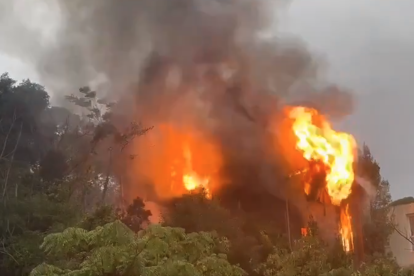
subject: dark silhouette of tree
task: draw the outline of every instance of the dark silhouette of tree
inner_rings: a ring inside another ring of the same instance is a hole
[[[62,180],[66,174],[68,170],[68,165],[66,161],[66,156],[62,151],[56,150],[49,150],[40,162],[39,176],[46,181],[53,181]]]
[[[134,199],[132,203],[127,207],[125,211],[120,213],[120,217],[122,222],[135,232],[137,232],[143,229],[143,226],[149,223],[149,218],[152,214],[151,211],[145,209],[145,205],[144,201],[140,198],[139,197]]]
[[[367,145],[364,145],[360,152],[357,167],[358,174],[369,180],[376,190],[375,196],[370,205],[369,217],[364,226],[364,248],[366,253],[372,256],[376,254],[380,254],[382,255],[386,254],[386,247],[388,244],[388,238],[393,230],[393,225],[389,215],[390,211],[389,207],[391,202],[391,197],[389,189],[389,182],[383,179],[380,172],[380,167],[372,155]]]

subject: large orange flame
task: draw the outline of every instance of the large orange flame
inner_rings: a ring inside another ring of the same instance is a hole
[[[351,135],[334,131],[322,115],[318,114],[316,110],[302,107],[296,107],[291,110],[290,117],[294,119],[293,130],[298,140],[296,145],[298,149],[302,151],[305,159],[309,160],[322,161],[328,168],[326,179],[326,185],[327,191],[331,199],[332,203],[339,206],[342,200],[346,199],[351,193],[352,186],[354,179],[354,174],[353,169],[355,146],[356,144],[354,139]]]
[[[145,198],[150,198],[154,197],[163,200],[181,196],[195,190],[205,189],[208,196],[211,196],[219,186],[221,182],[219,178],[218,172],[222,165],[222,157],[219,149],[209,136],[188,124],[175,124],[171,122],[164,122],[166,123],[156,125],[156,128],[141,139],[134,140],[134,151],[140,153],[134,160],[134,170],[130,170],[128,176],[133,181],[144,184],[131,186],[130,195],[134,197],[138,195]]]
[[[352,248],[352,233],[351,220],[348,211],[348,205],[341,206],[341,202],[348,197],[351,193],[355,175],[354,176],[353,166],[355,155],[356,142],[352,135],[345,133],[334,131],[326,119],[314,109],[302,107],[295,107],[290,110],[289,117],[294,120],[293,125],[293,131],[297,139],[296,148],[302,152],[303,156],[306,160],[320,162],[324,164],[326,172],[325,183],[326,181],[326,190],[333,204],[341,207],[340,232],[344,241],[344,249],[349,252]],[[305,192],[308,193],[311,188],[311,183],[305,183]],[[320,166],[316,166],[316,169],[320,170]]]
[[[351,218],[349,214],[349,206],[348,204],[343,208],[341,209],[340,220],[340,232],[342,239],[343,246],[344,250],[348,252],[354,249],[353,241],[353,234],[352,227]]]

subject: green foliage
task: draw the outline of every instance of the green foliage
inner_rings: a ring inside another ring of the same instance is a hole
[[[125,210],[116,209],[111,205],[105,205],[99,206],[90,214],[86,215],[84,219],[80,222],[79,227],[88,230],[92,230],[99,226],[102,226],[106,224],[114,221],[118,219],[132,230],[132,231],[137,232],[142,230],[142,226],[149,223],[149,217],[151,216],[151,212],[145,209],[145,204],[141,198],[137,197]]]
[[[230,264],[226,259],[229,246],[228,241],[213,233],[202,232],[186,234],[184,230],[180,228],[162,227],[158,225],[153,225],[144,230],[140,231],[137,235],[119,220],[89,231],[79,228],[68,228],[63,233],[51,234],[46,237],[41,247],[54,265],[42,264],[35,268],[30,275],[110,275],[219,275],[240,276],[245,274],[243,270]]]
[[[163,219],[166,226],[180,227],[186,229],[187,232],[210,231],[216,231],[221,235],[228,237],[239,234],[241,230],[241,223],[239,219],[234,216],[227,210],[220,206],[218,202],[207,199],[204,193],[195,193],[181,196],[182,197],[171,200],[167,206],[168,212]]]
[[[376,256],[375,260],[369,263],[365,263],[357,272],[352,268],[352,264],[349,260],[350,255],[348,255],[348,261],[343,263],[339,266],[334,266],[332,262],[332,256],[330,256],[333,248],[329,248],[315,237],[305,237],[295,243],[291,252],[284,250],[280,250],[276,249],[258,269],[262,276],[294,276],[298,275],[303,276],[389,276],[404,276],[413,275],[413,270],[409,269],[400,269],[392,259],[381,256]]]
[[[255,274],[254,269],[273,249],[273,240],[261,229],[255,232],[253,227],[246,227],[250,221],[244,216],[233,214],[224,208],[220,206],[219,202],[207,199],[203,192],[183,196],[173,200],[167,205],[168,211],[164,218],[164,225],[183,228],[188,232],[211,231],[215,231],[221,236],[225,237],[230,241],[231,245],[229,253],[229,260],[233,263],[238,264],[250,274]],[[246,231],[247,228],[252,231]]]
[[[284,250],[276,250],[276,252],[270,255],[266,261],[258,269],[261,274],[265,276],[294,276],[298,275],[305,276],[318,276],[330,270],[330,266],[328,262],[328,251],[325,245],[323,245],[316,237],[306,237],[295,242],[291,252]]]
[[[264,262],[257,267],[257,271],[261,275],[267,276],[280,275],[329,275],[349,275],[348,273],[352,271],[350,268],[352,263],[351,255],[344,252],[340,239],[338,238],[336,242],[330,245],[326,244],[319,239],[318,232],[318,226],[311,216],[308,225],[308,235],[294,242],[292,249],[282,249],[276,246],[273,251]]]
[[[10,236],[5,242],[5,246],[2,251],[3,256],[2,261],[0,266],[3,272],[8,273],[12,275],[27,275],[30,271],[35,266],[43,261],[44,256],[42,252],[39,247],[43,239],[44,234],[37,232],[32,232],[28,231],[20,235]]]
[[[409,269],[402,269],[397,266],[393,260],[385,258],[379,258],[369,264],[365,264],[361,267],[359,271],[354,271],[349,268],[341,268],[333,270],[328,273],[324,274],[324,276],[409,276],[413,275],[413,270]]]
[[[378,255],[377,257],[371,264],[365,265],[361,269],[363,273],[360,273],[366,276],[395,276],[399,275],[401,271],[399,269],[395,262],[391,259],[384,258],[380,258]]]
[[[107,205],[102,205],[104,206],[100,206],[94,210],[91,214],[86,215],[81,222],[80,221],[79,227],[85,229],[89,231],[94,229],[99,226],[102,226],[108,223],[115,221],[117,217],[116,211],[114,210],[113,206]]]
[[[50,199],[47,195],[41,194],[35,194],[28,198],[26,197],[8,200],[6,205],[0,204],[0,228],[2,232],[2,244],[4,253],[0,259],[0,269],[12,275],[26,275],[33,267],[42,262],[43,258],[42,252],[39,248],[45,234],[62,229],[74,222],[78,216],[78,212],[73,206],[66,202],[60,203]]]
[[[110,108],[114,105],[97,98],[97,93],[87,88],[81,88],[79,97],[69,97],[69,100],[88,111],[88,121],[63,108],[49,106],[49,96],[42,86],[27,80],[19,83],[4,74],[0,78],[0,199],[1,203],[0,208],[0,252],[0,269],[2,275],[27,275],[30,270],[44,259],[39,246],[45,235],[62,230],[69,226],[80,225],[88,229],[114,221],[119,215],[110,207],[103,206],[99,210],[92,211],[98,201],[105,203],[103,194],[110,193],[113,198],[113,170],[109,164],[116,162],[105,162],[105,157],[93,158],[93,151],[101,124],[111,124]],[[131,126],[117,132],[112,142],[106,145],[107,149],[117,144],[119,151],[135,137],[146,132],[136,124],[131,124]],[[91,214],[79,223],[80,211],[86,211]],[[136,214],[126,216],[136,224]],[[107,176],[102,178],[103,173]]]
[[[3,74],[0,77],[0,153],[1,160],[0,165],[4,165],[5,161],[13,161],[15,166],[26,167],[35,163],[42,156],[42,151],[48,148],[48,144],[46,143],[44,138],[49,137],[55,134],[48,132],[41,133],[37,130],[43,129],[38,120],[40,116],[49,105],[49,96],[42,86],[31,82],[27,80],[17,84],[17,82],[9,77],[8,74]]]
[[[336,269],[347,268],[351,266],[352,264],[352,255],[347,253],[343,250],[343,246],[342,241],[340,237],[338,237],[336,241],[329,247],[328,256],[328,262],[330,265],[332,269]]]

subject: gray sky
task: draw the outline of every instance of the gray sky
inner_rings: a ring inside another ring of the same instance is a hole
[[[414,1],[406,0],[396,0],[392,1],[380,0],[298,0],[293,2],[286,19],[284,28],[299,35],[314,49],[326,57],[329,63],[329,76],[336,82],[351,88],[357,96],[357,111],[343,124],[344,128],[354,134],[360,142],[366,141],[381,166],[383,176],[390,181],[392,194],[394,199],[414,194],[414,125],[412,121],[414,117],[414,95],[412,91],[414,84],[414,33],[409,26],[414,26],[414,20],[410,12],[414,9]]]
[[[394,199],[414,194],[414,125],[411,121],[414,117],[414,95],[411,91],[414,83],[414,33],[409,26],[414,26],[414,18],[411,13],[414,8],[414,1],[410,0],[294,0],[288,11],[283,14],[279,27],[281,30],[299,35],[315,52],[323,56],[330,63],[327,72],[330,79],[353,90],[357,99],[357,109],[351,117],[341,124],[341,127],[355,135],[359,142],[366,142],[380,164],[383,176],[390,181],[392,194]],[[37,81],[37,76],[30,65],[9,55],[14,36],[23,34],[4,35],[9,41],[7,45],[0,39],[0,67],[0,72],[9,72],[13,78],[19,79],[28,78]],[[19,6],[19,13],[29,18],[34,28],[45,28],[51,25],[50,18],[43,16],[40,8],[42,0],[14,0]],[[0,18],[0,33],[4,34],[5,29],[10,27]],[[0,0],[0,17],[3,5],[4,1]]]

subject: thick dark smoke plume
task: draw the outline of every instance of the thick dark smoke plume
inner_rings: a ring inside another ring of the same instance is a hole
[[[261,94],[270,93],[280,97],[292,93],[299,96],[300,100],[308,100],[313,104],[333,104],[338,113],[349,113],[352,106],[349,93],[344,92],[335,87],[328,86],[316,78],[319,72],[318,62],[303,46],[300,41],[274,38],[260,39],[264,33],[276,35],[274,27],[276,12],[283,8],[280,0],[210,0],[146,0],[122,2],[111,0],[71,1],[55,0],[58,4],[62,22],[53,44],[49,47],[45,47],[44,53],[39,59],[37,66],[43,80],[56,90],[69,89],[76,85],[82,85],[102,76],[108,80],[106,88],[112,88],[112,93],[119,93],[131,84],[140,81],[143,67],[148,63],[148,57],[155,53],[164,58],[171,59],[183,74],[196,74],[194,67],[206,64],[220,66],[224,65],[242,72],[237,74],[239,78],[246,78],[251,94]],[[306,94],[312,94],[311,99],[307,98]],[[345,102],[339,106],[338,101]]]
[[[157,126],[160,122],[197,130],[218,146],[223,160],[220,173],[239,194],[245,190],[244,197],[265,191],[282,198],[288,197],[307,217],[306,202],[287,186],[286,174],[291,170],[279,151],[277,136],[279,121],[283,119],[281,111],[284,105],[297,103],[313,106],[337,118],[352,112],[353,102],[349,92],[324,82],[320,77],[319,62],[297,39],[279,38],[274,28],[276,12],[284,7],[277,1],[255,0],[150,0],[130,1],[108,0],[57,0],[62,19],[62,25],[52,46],[46,47],[38,60],[37,67],[43,82],[56,93],[73,91],[78,87],[99,79],[105,80],[96,88],[119,101],[119,113],[123,120],[138,119],[145,124]],[[140,156],[152,156],[157,149],[138,145]],[[139,185],[134,175],[139,174],[139,169],[129,170],[131,175],[130,186]],[[156,128],[148,137],[157,134]],[[251,201],[260,201],[256,195]]]

